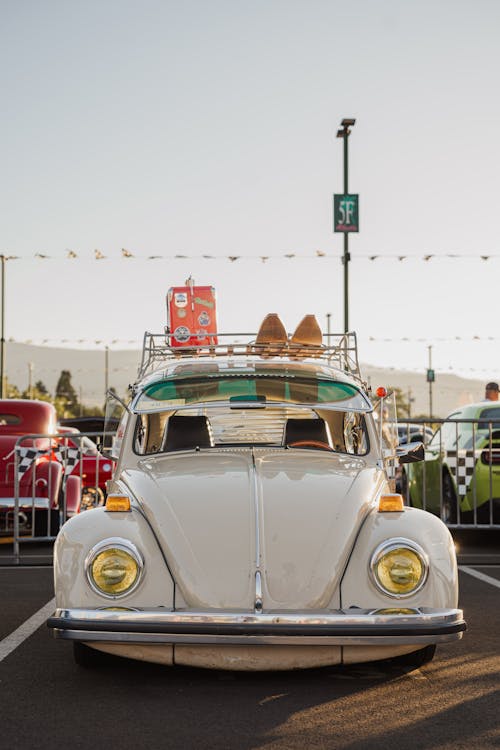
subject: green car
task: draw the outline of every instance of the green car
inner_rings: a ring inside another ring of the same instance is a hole
[[[426,447],[424,462],[408,464],[404,467],[402,479],[402,492],[412,506],[423,508],[439,516],[448,524],[476,523],[485,524],[500,523],[500,402],[482,402],[465,406],[451,413],[438,429]]]

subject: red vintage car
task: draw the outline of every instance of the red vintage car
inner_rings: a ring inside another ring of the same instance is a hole
[[[64,452],[58,442],[51,437],[56,433],[56,411],[52,404],[39,400],[0,400],[0,534],[10,534],[15,530],[16,496],[20,499],[17,505],[18,529],[20,534],[30,534],[38,537],[55,536],[62,521],[79,512],[81,500],[81,478],[70,473]]]
[[[113,463],[101,454],[93,440],[89,437],[81,434],[79,430],[73,427],[58,425],[57,432],[67,437],[60,441],[62,445],[77,451],[79,459],[71,472],[71,476],[78,476],[82,482],[81,510],[86,510],[90,508],[103,505],[106,497],[106,482],[112,478],[113,468]]]

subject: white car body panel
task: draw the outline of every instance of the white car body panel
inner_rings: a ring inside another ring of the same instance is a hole
[[[146,607],[155,601],[155,606],[172,607],[174,599],[174,583],[161,550],[149,525],[138,510],[125,513],[109,513],[103,508],[95,508],[69,519],[61,528],[54,547],[54,567],[56,602],[56,607],[106,607],[121,606]],[[116,602],[98,595],[89,585],[83,563],[89,551],[100,541],[118,537],[128,539],[140,549],[145,559],[145,572],[141,584],[133,594]]]
[[[450,534],[442,521],[426,512],[408,508],[398,512],[378,512],[379,497],[391,491],[373,415],[366,413],[367,454],[259,445],[220,445],[139,455],[135,451],[136,414],[131,413],[120,437],[121,450],[110,491],[130,497],[130,512],[111,512],[98,508],[69,520],[63,527],[55,545],[56,615],[49,622],[56,635],[89,644],[94,649],[139,660],[222,669],[294,669],[382,659],[418,650],[426,645],[458,639],[465,628],[458,605],[456,556]],[[418,544],[430,561],[427,580],[420,590],[408,597],[389,596],[376,586],[370,574],[370,562],[377,545],[397,537]],[[143,578],[133,591],[115,599],[101,596],[89,583],[84,565],[92,549],[100,542],[120,538],[134,544],[144,558]],[[350,378],[326,364],[294,361],[289,366],[310,373],[319,371],[346,383]],[[176,362],[137,384],[136,391],[172,375],[185,364]],[[219,370],[236,368],[233,362],[218,363]],[[287,363],[277,358],[272,366],[287,368]],[[164,416],[166,422],[175,411],[170,405]],[[326,405],[316,409],[322,419]],[[207,366],[194,360],[189,367]],[[408,619],[402,610],[413,612]]]
[[[416,508],[406,508],[402,513],[373,513],[368,517],[361,530],[342,581],[342,606],[347,608],[355,606],[370,607],[444,607],[455,608],[458,604],[458,582],[456,558],[453,540],[446,526],[435,516]],[[373,584],[368,573],[370,558],[375,548],[386,539],[402,537],[417,543],[427,554],[431,563],[428,578],[424,587],[415,594],[395,601],[393,597],[382,594]],[[366,575],[360,575],[361,571],[366,571]]]

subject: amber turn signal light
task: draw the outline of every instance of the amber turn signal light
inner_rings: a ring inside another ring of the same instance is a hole
[[[404,511],[404,506],[403,497],[399,494],[396,493],[392,494],[384,494],[380,496],[379,505],[378,512],[399,512]]]
[[[111,494],[106,498],[105,510],[109,512],[126,512],[131,510],[131,505],[129,497],[124,495]]]

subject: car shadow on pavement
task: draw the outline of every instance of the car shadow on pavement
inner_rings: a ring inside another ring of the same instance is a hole
[[[168,667],[112,657],[102,666],[87,670],[73,663],[70,642],[45,642],[46,633],[34,635],[23,651],[13,653],[3,664],[3,680],[9,688],[3,721],[3,734],[9,738],[9,750],[24,750],[35,742],[38,750],[67,746],[85,750],[117,745],[122,750],[149,748],[167,750],[180,748],[253,750],[257,748],[296,750],[327,748],[349,750],[395,747],[404,748],[490,748],[495,745],[494,732],[498,725],[499,664],[494,650],[484,648],[473,654],[463,643],[439,647],[434,661],[415,671],[389,661],[289,672],[223,672],[184,667]],[[40,636],[47,645],[40,649]]]
[[[91,694],[96,698],[108,689],[125,697],[130,690],[142,698],[133,705],[134,723],[133,734],[139,726],[154,734],[166,730],[171,742],[165,747],[230,748],[249,750],[256,748],[294,748],[315,747],[349,748],[398,746],[403,748],[431,746],[415,742],[421,735],[430,710],[427,706],[422,717],[425,694],[429,692],[428,667],[415,670],[402,667],[390,661],[289,672],[223,672],[184,667],[166,667],[110,657],[106,664],[92,671],[74,667],[81,697]],[[105,726],[100,719],[100,734],[112,738],[112,725]],[[445,710],[451,716],[464,709],[456,706]],[[419,717],[412,718],[413,705],[419,705]],[[91,709],[91,703],[87,707],[80,701],[80,708],[85,713]],[[432,720],[438,719],[434,704]],[[134,739],[141,739],[139,731]]]

